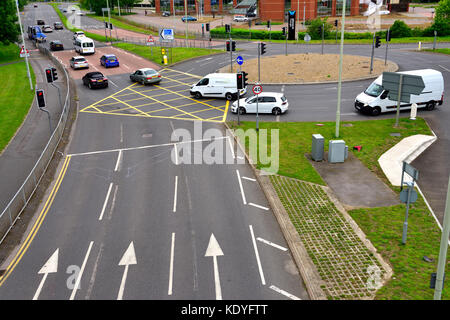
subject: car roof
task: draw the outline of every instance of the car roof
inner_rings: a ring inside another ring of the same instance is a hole
[[[116,55],[114,54],[105,54],[102,56],[109,57],[116,57]]]
[[[61,43],[61,44],[63,43],[59,40],[54,40],[50,42],[55,43]]]
[[[137,70],[144,71],[156,71],[157,73],[157,70],[150,68],[142,68]]]
[[[85,57],[81,56],[74,56],[71,58],[76,59],[80,59],[81,58],[86,60]]]
[[[263,93],[259,94],[259,96],[271,96],[280,97],[285,95],[283,93],[273,92],[261,92]]]
[[[93,72],[89,72],[88,74],[87,72],[85,76],[90,76],[98,74],[103,76],[104,75],[100,72],[97,71]]]

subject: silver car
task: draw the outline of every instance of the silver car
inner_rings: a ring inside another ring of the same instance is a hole
[[[80,56],[75,56],[70,59],[70,66],[74,69],[89,68],[89,66],[88,62],[84,57]]]
[[[130,80],[134,82],[138,82],[142,84],[142,85],[159,83],[162,79],[160,74],[156,70],[149,68],[144,68],[136,71],[130,75]]]

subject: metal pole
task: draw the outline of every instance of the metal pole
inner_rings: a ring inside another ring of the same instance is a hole
[[[342,80],[343,58],[343,51],[344,39],[345,17],[345,11],[346,1],[343,1],[343,10],[344,14],[342,15],[341,28],[340,52],[339,66],[338,85],[337,109],[336,114],[336,126],[335,133],[336,137],[339,137],[340,121],[341,96],[342,86]]]
[[[398,127],[399,122],[400,104],[401,94],[402,90],[403,78],[403,74],[400,74],[399,86],[398,90],[397,107],[396,118],[395,127]]]
[[[187,13],[187,0],[184,1],[185,5],[185,16],[186,32],[186,47],[188,47],[188,28]]]
[[[110,11],[111,11],[109,5],[109,1],[107,0],[108,15],[108,19],[110,34],[110,41],[112,45],[112,35],[111,26]]]
[[[269,41],[271,41],[271,27],[272,23],[271,25],[271,20],[268,21],[270,21],[269,26]]]
[[[389,41],[386,41],[386,45],[385,60],[385,66],[387,63],[387,59],[388,49],[388,45]],[[391,33],[390,32],[390,28],[388,28],[387,34]],[[386,40],[390,38],[388,36]]]
[[[410,185],[408,185],[408,192],[406,208],[405,220],[403,226],[402,240],[402,244],[405,245],[406,243],[407,237],[408,219],[409,209],[411,193],[414,187],[414,182]]]
[[[18,0],[16,0],[16,5],[18,18],[22,40],[23,47],[25,52],[25,59],[27,70],[27,75],[29,79],[30,89],[33,90],[33,86],[31,77],[30,72],[28,58],[26,46],[24,38],[23,33],[22,25],[20,15]]]
[[[322,29],[322,50],[321,54],[323,55],[324,51],[324,24],[323,22]]]
[[[172,0],[173,2],[173,26],[175,30],[176,16],[175,1],[176,0]]]
[[[371,59],[370,70],[370,74],[372,73],[373,67],[374,50],[375,32],[374,31],[373,36],[372,46]]]
[[[259,104],[258,106],[259,95],[256,95],[256,131],[259,131]]]
[[[287,46],[288,40],[287,42],[288,36],[288,31],[286,28],[285,40],[286,38],[285,45],[285,54],[287,57],[288,53],[288,49]]]
[[[51,116],[49,112],[43,108],[38,108],[42,111],[46,113],[47,113],[48,118],[49,122],[50,134],[51,137],[53,130],[52,132],[51,120]]]
[[[52,86],[57,88],[59,97],[59,101],[61,106],[61,110],[63,113],[63,106],[60,92],[60,88],[53,83],[51,83]]]
[[[304,4],[303,17],[303,28],[305,29],[306,24],[305,23],[306,17],[305,19],[306,15],[306,3],[304,0]]]
[[[434,37],[433,48],[433,52],[436,48],[437,35],[437,31],[435,30],[434,30]]]
[[[436,282],[434,296],[434,300],[440,300],[442,292],[444,280],[444,274],[445,270],[446,260],[450,230],[450,176],[449,181],[447,193],[446,204],[443,223],[443,229],[441,237],[440,250],[438,262],[438,266],[436,278]]]
[[[105,18],[103,9],[102,12],[103,18],[105,29],[105,39],[106,43],[108,41],[107,34],[107,30]]]
[[[119,16],[121,16],[120,3],[120,1],[118,0],[118,8]]]

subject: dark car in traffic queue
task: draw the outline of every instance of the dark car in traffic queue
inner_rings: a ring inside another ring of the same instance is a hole
[[[58,40],[54,40],[50,42],[50,50],[55,51],[64,50],[64,47],[62,42]]]
[[[84,85],[88,86],[90,89],[99,88],[107,88],[108,86],[108,79],[100,72],[90,72],[85,74],[82,79]]]
[[[63,24],[60,22],[55,22],[54,25],[54,30],[63,30]]]

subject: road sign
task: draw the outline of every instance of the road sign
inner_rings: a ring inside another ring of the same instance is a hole
[[[25,51],[24,45],[23,47],[22,45],[20,52],[20,57],[29,57],[30,55],[28,50]]]
[[[304,37],[304,41],[307,42],[309,42],[311,39],[311,37],[307,32]]]
[[[253,93],[257,95],[261,94],[262,92],[262,86],[260,85],[254,85],[252,89]]]
[[[236,61],[238,65],[242,65],[244,61],[243,57],[242,56],[238,56],[236,59]]]
[[[160,41],[173,41],[174,39],[174,30],[172,29],[161,29],[159,33],[160,39]]]
[[[421,76],[405,74],[398,73],[392,72],[383,72],[382,85],[385,90],[389,90],[388,96],[390,100],[396,101],[398,100],[399,88],[401,93],[400,98],[400,102],[410,103],[410,95],[413,94],[417,95],[421,93],[425,87],[425,85]],[[402,84],[400,89],[400,77],[402,77]]]
[[[109,12],[110,9],[108,8],[102,8],[102,12]]]
[[[400,193],[400,201],[403,203],[407,203],[408,201],[408,193],[409,193],[408,189],[403,189]],[[410,197],[409,201],[410,203],[414,203],[417,201],[418,197],[418,196],[417,192],[413,189],[410,192]]]
[[[147,45],[154,45],[155,43],[155,41],[152,35],[151,34],[147,40]]]

